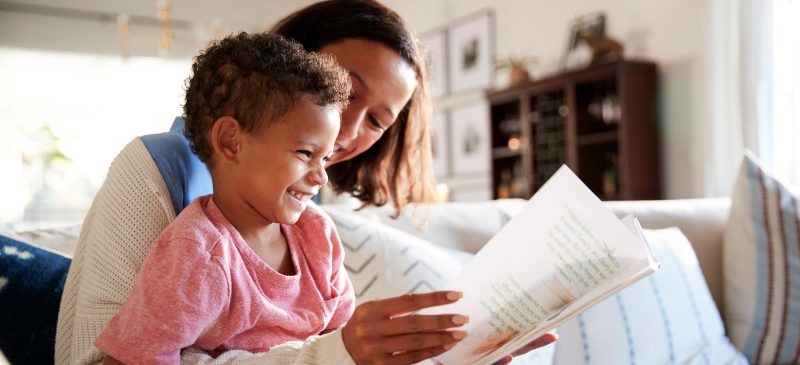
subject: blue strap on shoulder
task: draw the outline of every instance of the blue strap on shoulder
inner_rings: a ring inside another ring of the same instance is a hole
[[[189,140],[183,135],[184,121],[183,117],[176,117],[169,132],[149,135],[140,137],[153,159],[162,176],[170,194],[171,201],[177,215],[196,198],[204,195],[211,194],[213,190],[210,174],[207,167],[191,149]]]

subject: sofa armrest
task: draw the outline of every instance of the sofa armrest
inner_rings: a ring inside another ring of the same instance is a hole
[[[722,276],[722,238],[730,207],[730,198],[708,198],[706,199],[685,199],[642,201],[615,201],[606,203],[609,208],[620,217],[630,213],[638,218],[643,228],[656,229],[665,228],[674,226],[679,228],[690,241],[695,252],[712,295],[718,307],[723,309]]]

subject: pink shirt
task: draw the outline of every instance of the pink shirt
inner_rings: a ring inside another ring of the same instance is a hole
[[[272,269],[257,256],[219,210],[209,195],[194,201],[175,219],[155,241],[139,273],[137,280],[127,301],[95,343],[101,351],[127,364],[176,364],[180,362],[180,349],[192,346],[208,351],[213,356],[230,349],[240,349],[252,352],[263,352],[275,345],[294,340],[303,340],[313,335],[342,326],[354,311],[354,295],[352,286],[343,266],[343,249],[332,222],[313,205],[308,206],[295,225],[280,225],[288,243],[296,275],[286,276]]]

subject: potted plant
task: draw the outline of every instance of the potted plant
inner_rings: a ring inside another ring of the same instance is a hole
[[[530,76],[528,68],[538,63],[538,59],[532,56],[516,55],[509,55],[511,56],[495,60],[495,70],[508,70],[509,86],[519,85],[530,80]]]

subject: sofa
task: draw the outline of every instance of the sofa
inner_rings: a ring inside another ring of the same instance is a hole
[[[356,210],[346,205],[322,205],[336,223],[347,252],[346,266],[354,282],[359,301],[412,291],[429,290],[446,286],[447,280],[456,274],[461,266],[476,252],[521,208],[525,201],[520,199],[505,199],[492,201],[469,203],[448,203],[407,209],[400,217],[393,217],[390,207],[373,207]],[[696,255],[711,297],[721,312],[723,307],[721,257],[723,233],[730,205],[730,199],[698,199],[684,200],[607,202],[607,206],[619,216],[632,212],[646,229],[678,227],[688,239]],[[625,342],[596,336],[590,345],[570,338],[571,334],[562,330],[560,340],[556,345],[530,355],[527,363],[572,363],[570,356],[577,352],[571,347],[600,349],[612,353],[626,353]],[[5,236],[60,252],[68,256],[74,252],[78,229],[77,225],[55,229],[21,232],[1,232]],[[595,361],[589,361],[588,353],[581,355],[585,363],[605,363],[602,356],[593,355]],[[740,356],[734,362],[727,358],[723,363],[743,363]],[[373,252],[363,253],[360,249],[367,248],[372,244]],[[626,323],[627,332],[637,325]],[[416,258],[404,259],[416,251]],[[672,357],[673,363],[684,363]],[[650,325],[642,321],[643,328]],[[719,322],[719,317],[709,320]]]

